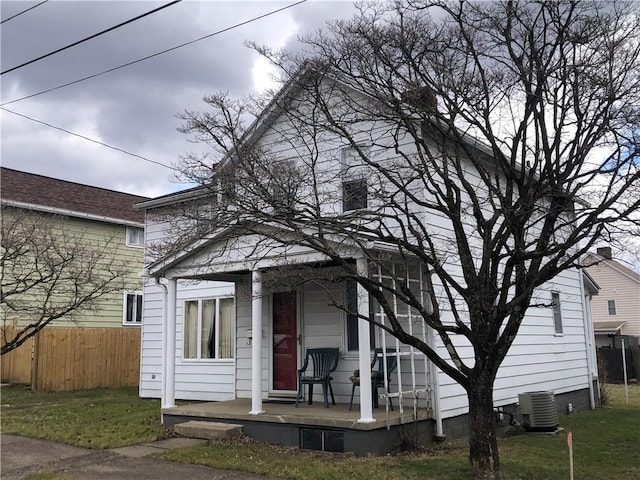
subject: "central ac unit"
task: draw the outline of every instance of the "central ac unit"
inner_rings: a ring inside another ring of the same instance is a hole
[[[522,418],[522,424],[525,429],[529,431],[541,431],[546,432],[555,431],[559,425],[558,413],[555,401],[554,393],[549,391],[539,391],[535,392],[529,392],[518,395],[519,407]]]

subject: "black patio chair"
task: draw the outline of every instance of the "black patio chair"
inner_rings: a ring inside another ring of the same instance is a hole
[[[325,407],[329,408],[328,399],[328,392],[330,392],[333,405],[336,404],[331,383],[333,379],[331,373],[335,371],[337,367],[339,359],[339,348],[311,348],[306,350],[306,356],[302,368],[298,370],[298,393],[296,399],[296,407],[298,407],[299,399],[304,397],[304,385],[308,385],[308,404],[312,406],[313,398],[313,384],[321,384],[323,388],[324,402]],[[312,371],[306,372],[310,368],[310,364],[313,364]]]
[[[371,363],[371,378],[373,407],[377,408],[379,406],[378,397],[378,388],[385,388],[383,348],[376,348],[374,352],[374,357]],[[391,374],[396,370],[398,363],[395,349],[386,349],[387,379],[387,394],[390,393],[389,386],[391,382]],[[352,385],[352,389],[349,410],[353,409],[352,408],[355,391],[355,388],[360,386],[361,379],[360,375],[360,371],[358,368],[350,378]],[[391,398],[389,398],[389,403],[392,411],[393,407]]]

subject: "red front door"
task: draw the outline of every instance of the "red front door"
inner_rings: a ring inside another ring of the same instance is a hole
[[[273,390],[280,391],[297,391],[297,341],[297,313],[296,292],[273,293],[273,375]]]

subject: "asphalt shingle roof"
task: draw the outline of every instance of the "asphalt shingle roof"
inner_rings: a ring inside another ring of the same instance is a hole
[[[0,167],[0,197],[3,202],[7,200],[40,206],[58,209],[139,223],[144,223],[144,212],[139,211],[134,208],[134,204],[149,200],[149,198],[62,180],[7,168]]]

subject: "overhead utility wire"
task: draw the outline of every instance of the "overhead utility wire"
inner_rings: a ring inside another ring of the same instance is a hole
[[[0,20],[0,24],[2,24],[19,16],[43,4],[48,2],[48,0],[44,0],[39,3],[28,8],[15,14],[8,18],[1,21]]]
[[[143,160],[166,168],[172,170],[177,170],[174,168],[166,165],[162,163],[148,158],[108,144],[74,132],[65,129],[34,118],[11,110],[4,107],[0,107],[0,110],[22,117],[29,120],[66,133],[111,149]]]
[[[13,67],[1,72],[0,71],[0,76],[36,62],[60,52],[78,45],[92,39],[117,29],[130,23],[134,22],[182,1],[183,0],[175,0],[143,14],[142,14],[90,36],[65,46],[36,58]]]
[[[92,75],[45,90],[19,98],[6,102],[0,104],[0,106],[4,106],[47,93],[100,76],[143,61],[203,40],[220,34],[261,19],[280,12],[306,2],[308,0],[300,0],[300,1],[239,23],[199,38],[176,46],[121,65]]]

